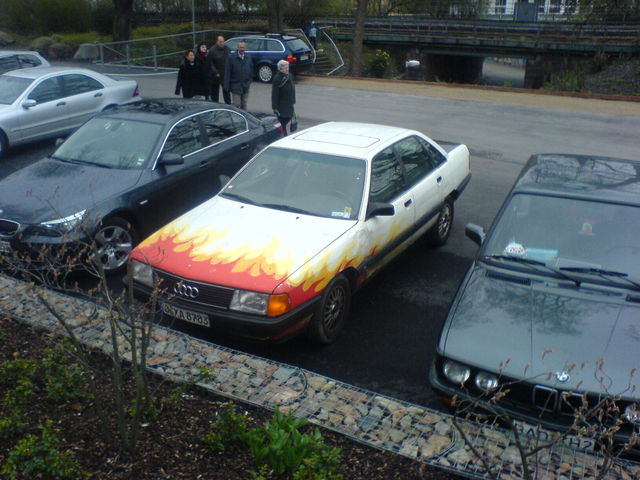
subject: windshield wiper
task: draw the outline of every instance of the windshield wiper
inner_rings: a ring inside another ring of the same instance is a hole
[[[317,216],[317,215],[307,210],[302,209],[297,207],[281,204],[263,204],[264,207],[282,210],[294,213],[298,213]]]
[[[244,203],[246,203],[254,205],[262,206],[262,204],[242,195],[236,194],[234,193],[224,192],[219,195],[227,198],[234,199]]]
[[[618,278],[624,280],[635,287],[635,288],[640,289],[640,283],[637,282],[628,278],[628,273],[597,268],[591,267],[560,267],[560,270],[581,273],[594,274],[606,279],[610,279],[610,277]]]
[[[543,269],[548,272],[558,275],[565,279],[575,283],[575,285],[579,287],[581,285],[581,281],[555,268],[547,266],[544,262],[536,260],[520,257],[505,255],[485,255],[480,259],[484,261],[489,260],[501,260],[512,261],[518,263],[526,264],[532,266],[535,270],[540,271]]]
[[[66,158],[53,155],[50,158],[68,163],[90,165],[110,169],[115,168],[112,166],[103,164],[86,160],[77,159],[73,158]]]

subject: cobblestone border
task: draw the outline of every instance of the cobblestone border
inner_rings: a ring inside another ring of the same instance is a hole
[[[279,408],[368,445],[393,452],[471,478],[490,478],[489,474],[469,446],[465,444],[453,425],[451,415],[369,391],[302,369],[216,345],[157,325],[152,332],[147,363],[150,371],[178,380],[198,375],[200,366],[210,367],[217,374],[211,384],[200,385],[223,396],[271,409]],[[492,473],[502,480],[523,478],[519,452],[505,430],[483,426],[470,421],[459,421],[466,436],[472,443],[474,450],[481,453],[492,464]],[[530,460],[537,480],[595,480],[603,459],[596,455],[582,453],[559,445],[541,451]],[[86,344],[109,352],[111,346],[105,311],[90,302],[41,288],[49,300],[65,315],[78,338]],[[0,274],[0,313],[32,325],[42,327],[65,334],[64,329],[34,296],[31,285]],[[609,480],[640,480],[640,463],[619,460],[605,478]]]

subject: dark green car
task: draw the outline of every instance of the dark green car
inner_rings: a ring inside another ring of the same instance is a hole
[[[487,234],[477,225],[467,224],[466,234],[481,246],[454,299],[439,338],[436,358],[429,373],[432,386],[449,398],[455,395],[479,408],[512,418],[520,433],[540,435],[533,424],[568,433],[562,441],[568,445],[587,450],[600,446],[605,432],[612,433],[617,447],[639,454],[640,445],[628,446],[629,439],[640,431],[640,375],[636,371],[640,365],[640,161],[587,156],[546,154],[533,156],[525,166]]]

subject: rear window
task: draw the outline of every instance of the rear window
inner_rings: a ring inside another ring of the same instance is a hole
[[[291,51],[296,52],[304,51],[305,50],[309,50],[308,46],[303,40],[299,39],[295,39],[286,41],[287,46],[289,47]]]
[[[13,70],[20,68],[20,64],[15,56],[10,56],[6,57],[0,57],[0,74]]]

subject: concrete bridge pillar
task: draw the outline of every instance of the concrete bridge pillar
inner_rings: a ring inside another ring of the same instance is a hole
[[[446,55],[438,54],[427,54],[423,56],[422,63],[425,68],[425,81],[441,81],[459,83],[475,83],[480,81],[482,77],[482,69],[484,57],[476,56]]]

